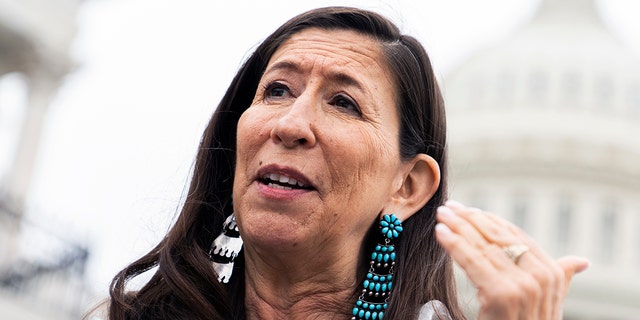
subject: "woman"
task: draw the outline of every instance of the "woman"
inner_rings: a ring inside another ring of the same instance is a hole
[[[451,257],[461,266],[478,289],[481,319],[558,319],[569,282],[573,274],[586,268],[588,261],[572,257],[554,262],[517,228],[489,214],[452,202],[446,202],[446,141],[443,102],[426,52],[414,38],[401,34],[393,24],[377,14],[352,8],[323,8],[304,13],[288,21],[265,40],[241,67],[215,112],[201,142],[187,199],[175,225],[156,248],[118,274],[112,284],[108,319],[369,319],[464,318],[457,301]],[[157,270],[147,284],[138,292],[126,292],[126,281],[156,266]]]

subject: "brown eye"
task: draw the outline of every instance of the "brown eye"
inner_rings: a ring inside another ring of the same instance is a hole
[[[282,98],[287,96],[290,95],[290,91],[288,87],[285,85],[281,83],[277,82],[274,82],[267,85],[264,90],[264,97],[267,98]]]
[[[329,104],[341,108],[345,109],[346,111],[354,113],[360,115],[361,113],[359,107],[352,99],[345,95],[341,94],[334,96],[330,101]]]

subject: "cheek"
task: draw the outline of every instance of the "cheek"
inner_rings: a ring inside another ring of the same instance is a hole
[[[240,164],[244,160],[248,158],[252,158],[263,140],[268,139],[268,132],[266,129],[266,120],[264,117],[260,117],[254,109],[248,108],[239,119],[237,133],[237,163]]]
[[[375,169],[386,171],[393,171],[395,174],[395,168],[400,158],[399,153],[398,139],[397,135],[385,130],[371,130],[365,135],[365,143],[367,147],[365,161],[366,159],[366,166]]]
[[[336,146],[341,145],[336,150],[336,155],[329,157],[331,166],[335,175],[335,181],[344,188],[351,189],[352,192],[362,192],[362,189],[385,189],[386,185],[390,184],[397,171],[397,167],[399,162],[399,153],[397,143],[393,143],[393,138],[395,135],[381,131],[376,128],[359,128],[359,129],[345,134],[344,137],[350,137],[353,139],[346,139],[339,142],[334,142]]]
[[[333,157],[329,156],[328,164],[332,173],[333,186],[330,199],[328,202],[333,209],[334,218],[339,220],[348,233],[357,233],[368,228],[388,201],[392,193],[392,185],[397,169],[399,155],[393,153],[394,148],[389,139],[381,135],[372,134],[371,130],[364,130],[360,128],[349,133],[342,137],[351,137],[347,139],[341,139],[335,146]]]
[[[368,127],[359,129],[359,134],[361,138],[360,146],[357,157],[359,160],[359,167],[370,172],[382,174],[389,172],[395,172],[395,167],[398,162],[399,156],[399,149],[397,141],[397,135],[382,128]]]
[[[261,118],[257,116],[255,110],[248,109],[240,118],[238,123],[236,147],[236,157],[234,187],[234,193],[242,192],[237,187],[243,186],[251,179],[246,175],[250,167],[258,152],[260,147],[268,137],[268,132],[265,128],[264,122]]]

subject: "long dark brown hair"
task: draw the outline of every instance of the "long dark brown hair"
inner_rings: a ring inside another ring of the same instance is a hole
[[[214,113],[205,131],[198,151],[192,178],[185,203],[177,220],[165,238],[150,252],[124,269],[114,277],[110,289],[109,320],[150,319],[244,319],[244,264],[242,253],[237,260],[233,277],[227,286],[220,283],[208,257],[208,251],[214,238],[221,232],[223,220],[232,213],[231,197],[234,176],[237,124],[240,116],[250,105],[262,74],[270,58],[280,45],[296,33],[311,27],[329,30],[349,30],[361,33],[378,41],[395,79],[400,121],[400,156],[404,161],[422,153],[428,154],[439,163],[442,179],[436,193],[420,211],[404,222],[405,230],[397,246],[397,275],[385,319],[409,319],[415,316],[420,306],[430,300],[435,299],[442,301],[456,320],[465,318],[458,305],[451,259],[435,240],[435,209],[446,200],[446,174],[447,170],[445,113],[442,98],[428,56],[416,39],[402,34],[394,24],[378,14],[354,8],[333,7],[313,10],[294,17],[269,36],[251,55],[239,70]],[[126,285],[129,280],[157,266],[151,279],[138,291],[128,291]],[[372,245],[365,243],[363,249]]]

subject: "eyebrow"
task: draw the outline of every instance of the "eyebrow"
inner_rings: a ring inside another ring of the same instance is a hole
[[[327,78],[337,82],[342,85],[348,86],[352,86],[361,91],[364,91],[364,89],[360,82],[351,76],[345,73],[341,72],[330,72]],[[267,69],[265,73],[271,72],[279,70],[288,71],[298,73],[303,73],[302,67],[298,64],[292,61],[281,61],[276,63]]]

